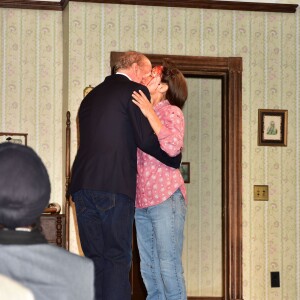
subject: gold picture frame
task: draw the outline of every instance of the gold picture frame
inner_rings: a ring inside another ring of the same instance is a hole
[[[4,132],[0,132],[0,143],[7,142],[15,143],[17,144],[21,144],[27,146],[27,138],[28,134],[26,133],[20,133]]]
[[[288,110],[264,109],[258,109],[258,146],[287,146],[288,116]]]
[[[85,87],[83,91],[83,96],[86,97],[89,92],[93,90],[94,86],[93,88],[90,84],[89,86]]]

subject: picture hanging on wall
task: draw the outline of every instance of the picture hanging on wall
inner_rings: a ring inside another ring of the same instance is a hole
[[[7,142],[15,143],[17,144],[21,144],[27,146],[27,138],[28,134],[26,133],[20,133],[4,132],[0,132],[0,143]]]
[[[190,183],[190,163],[188,162],[182,162],[180,166],[180,171],[185,183]]]
[[[83,95],[84,97],[87,96],[88,93],[93,90],[94,86],[93,88],[90,84],[89,86],[85,87],[83,91]]]
[[[288,110],[263,109],[258,109],[258,146],[287,146],[287,136],[288,114]]]

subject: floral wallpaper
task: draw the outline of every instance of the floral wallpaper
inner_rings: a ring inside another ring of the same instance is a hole
[[[41,156],[48,168],[52,184],[51,201],[62,203],[64,191],[64,142],[65,112],[69,108],[72,119],[72,161],[76,152],[77,145],[75,120],[78,107],[82,99],[84,88],[89,85],[96,86],[110,71],[109,60],[111,51],[125,51],[131,49],[149,53],[207,56],[239,56],[243,58],[243,151],[243,290],[244,300],[257,300],[300,299],[300,134],[299,20],[299,10],[294,14],[211,10],[86,3],[70,1],[64,12],[25,10],[0,8],[0,50],[1,78],[0,131],[28,132],[28,142]],[[209,245],[218,245],[217,225],[212,217],[207,230],[203,224],[207,224],[205,213],[216,209],[213,195],[205,188],[205,178],[200,179],[199,173],[219,174],[218,165],[197,159],[199,154],[215,159],[212,149],[208,150],[216,137],[211,130],[213,121],[202,117],[197,120],[196,112],[212,111],[208,104],[219,90],[212,90],[208,82],[195,83],[192,79],[189,83],[191,95],[195,96],[185,109],[187,123],[185,159],[191,162],[191,181],[188,187],[189,203],[184,254],[185,272],[189,295],[212,293],[219,296],[221,288],[213,285],[220,280],[217,275],[219,262],[216,249],[213,255],[190,241],[196,240],[202,246],[198,238],[203,235]],[[263,147],[257,145],[257,118],[259,108],[288,109],[288,147]],[[266,202],[253,201],[253,186],[257,184],[269,185],[270,199]],[[270,275],[272,271],[280,271],[280,288],[270,288]],[[71,240],[71,251],[80,252],[74,225]],[[199,146],[190,146],[190,140],[199,141]],[[203,100],[205,89],[208,95],[207,100]],[[190,264],[190,256],[198,262]],[[208,137],[204,143],[202,136]],[[197,217],[201,222],[196,224]]]
[[[43,160],[48,170],[52,187],[51,199],[55,202],[61,203],[62,196],[64,191],[64,175],[61,167],[65,156],[62,151],[63,120],[62,111],[62,72],[63,68],[62,53],[63,46],[62,41],[62,21],[61,12],[9,9],[0,9],[0,26],[1,38],[0,42],[1,90],[0,113],[0,132],[9,132],[28,133],[28,145],[36,150]]]
[[[222,165],[221,154],[221,85],[222,83],[220,79],[187,78],[189,95],[183,110],[186,124],[183,154],[183,161],[190,162],[190,183],[186,184],[188,200],[188,210],[185,228],[185,234],[183,258],[186,284],[189,296],[196,296],[200,295],[213,296],[222,296],[222,220],[221,169]]]

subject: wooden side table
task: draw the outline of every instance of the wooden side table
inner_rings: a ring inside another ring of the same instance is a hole
[[[51,244],[56,245],[60,247],[66,248],[66,242],[65,238],[66,236],[65,232],[66,226],[66,221],[65,214],[42,214],[40,218],[40,225],[43,233],[49,244]]]

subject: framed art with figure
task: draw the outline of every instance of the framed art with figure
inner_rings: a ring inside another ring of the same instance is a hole
[[[287,146],[287,134],[288,114],[287,110],[263,109],[258,109],[258,146]]]
[[[180,171],[183,178],[184,179],[184,183],[190,183],[190,163],[188,162],[182,162],[180,166]]]

